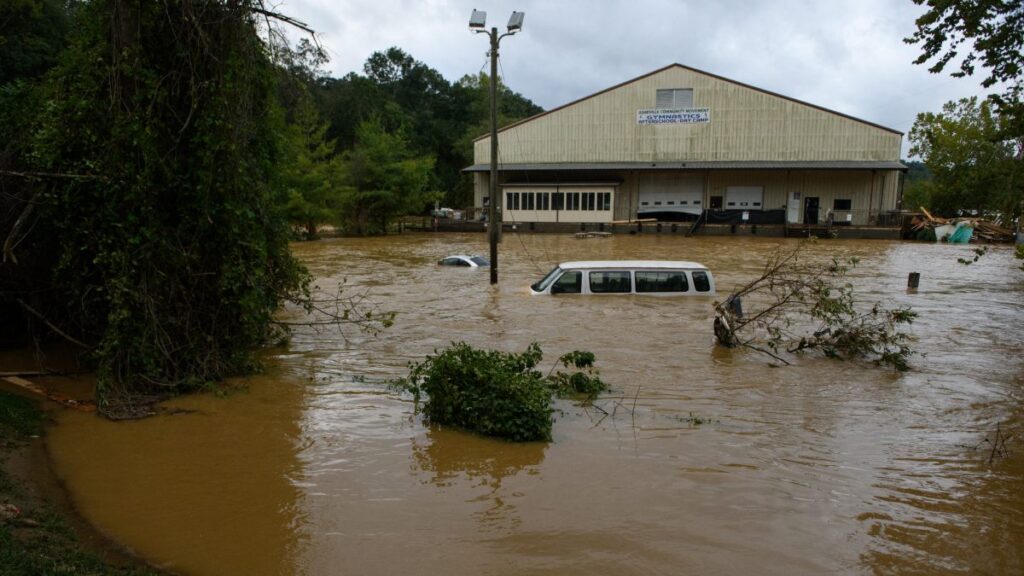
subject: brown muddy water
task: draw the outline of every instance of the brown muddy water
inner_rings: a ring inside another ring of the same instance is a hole
[[[501,247],[500,288],[490,288],[487,269],[439,268],[434,261],[448,253],[487,253],[483,235],[419,235],[366,239],[334,239],[293,246],[326,289],[344,282],[348,293],[365,292],[384,310],[398,311],[396,325],[376,337],[358,332],[299,330],[290,346],[267,353],[268,373],[245,380],[246,390],[223,397],[200,394],[171,403],[191,412],[117,424],[65,410],[47,438],[53,464],[80,512],[110,538],[159,566],[183,574],[445,574],[680,574],[961,573],[1014,574],[1024,573],[1024,358],[1024,276],[1008,247],[998,247],[973,266],[959,265],[969,248],[876,241],[822,241],[810,249],[814,257],[860,256],[854,282],[862,299],[912,305],[921,317],[911,328],[918,354],[909,373],[807,356],[793,366],[774,368],[758,354],[714,347],[710,299],[531,297],[526,287],[561,260],[633,258],[697,260],[714,270],[721,294],[755,276],[780,239],[634,236],[579,240],[567,236],[507,234]],[[539,341],[548,362],[573,349],[591,349],[613,391],[597,402],[608,414],[560,401],[550,443],[511,444],[424,425],[409,398],[389,390],[386,380],[406,374],[406,365],[457,339],[512,352]],[[1008,457],[987,462],[996,425],[1013,434]],[[911,270],[923,273],[918,293],[904,290]]]

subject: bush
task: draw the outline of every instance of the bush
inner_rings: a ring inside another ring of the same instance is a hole
[[[425,417],[433,423],[456,426],[483,434],[519,441],[548,440],[551,435],[551,392],[540,372],[534,369],[543,356],[537,343],[531,344],[523,354],[476,350],[464,342],[459,342],[411,367],[410,377],[402,383],[408,390],[412,391],[418,401],[424,392],[428,397],[423,406]]]
[[[574,368],[578,371],[570,373],[559,371],[548,377],[549,382],[556,394],[561,397],[566,397],[570,396],[581,397],[588,401],[593,399],[607,388],[605,384],[598,376],[598,370],[594,367],[595,357],[593,353],[586,351],[573,351],[560,357],[559,362],[566,368]]]
[[[552,376],[544,377],[535,368],[542,358],[542,350],[533,342],[523,354],[478,350],[460,341],[412,366],[409,377],[399,382],[399,386],[413,393],[417,403],[425,393],[424,413],[428,421],[444,425],[451,425],[482,434],[518,441],[550,440],[552,427],[551,412],[552,393],[562,396],[584,396],[589,401],[606,388],[594,368],[594,354],[586,351],[574,351],[558,359],[567,368],[577,368],[573,373],[558,372]]]

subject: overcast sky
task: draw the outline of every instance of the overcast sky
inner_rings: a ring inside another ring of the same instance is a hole
[[[918,112],[937,111],[949,100],[989,93],[980,87],[980,78],[958,79],[929,73],[926,66],[912,64],[920,48],[901,42],[914,31],[914,20],[925,11],[910,0],[599,0],[280,0],[276,9],[313,27],[330,56],[328,74],[338,77],[353,71],[361,73],[363,64],[372,53],[395,45],[442,74],[449,81],[487,70],[487,38],[467,30],[472,8],[487,11],[489,25],[503,30],[513,10],[526,12],[523,31],[502,41],[499,73],[509,87],[548,110],[673,63],[677,63],[798,99],[904,132],[904,157],[908,150],[907,135]]]

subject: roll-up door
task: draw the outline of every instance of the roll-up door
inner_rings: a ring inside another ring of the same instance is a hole
[[[724,210],[763,210],[763,187],[759,186],[730,186],[726,188],[725,203]]]
[[[671,214],[700,214],[703,208],[704,178],[703,174],[643,174],[639,180],[638,217],[652,216],[662,219],[671,219]]]

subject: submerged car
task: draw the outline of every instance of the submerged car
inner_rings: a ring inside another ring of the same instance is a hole
[[[658,296],[709,296],[715,294],[715,284],[710,272],[703,264],[683,261],[578,261],[561,263],[553,269],[542,279],[530,286],[532,294],[632,294]]]
[[[488,260],[480,256],[472,255],[464,255],[460,254],[447,256],[438,261],[438,265],[449,266],[474,267],[487,267],[491,265]]]

